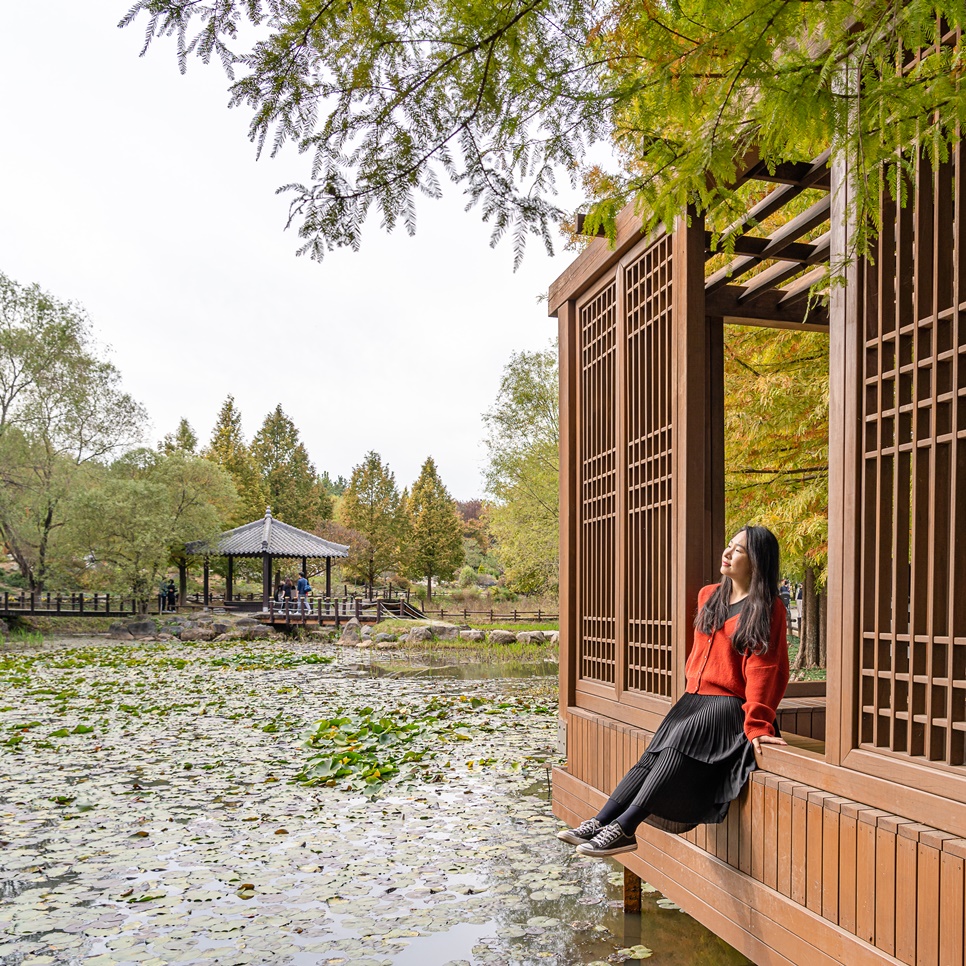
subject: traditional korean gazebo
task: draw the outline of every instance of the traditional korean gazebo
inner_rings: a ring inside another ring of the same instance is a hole
[[[325,597],[331,597],[331,559],[348,557],[349,546],[335,543],[275,519],[268,507],[263,518],[222,533],[212,544],[199,541],[187,544],[186,549],[189,554],[204,555],[204,596],[206,607],[209,601],[209,557],[214,556],[225,556],[228,562],[225,602],[231,602],[233,591],[233,565],[235,558],[263,559],[263,606],[266,610],[272,597],[272,559],[301,559],[301,570],[306,573],[308,559],[325,559]]]

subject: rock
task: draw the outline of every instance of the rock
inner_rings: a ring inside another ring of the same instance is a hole
[[[381,632],[376,634],[374,639],[377,644],[396,641],[396,636],[389,633]]]
[[[476,629],[472,629],[468,630],[461,630],[459,634],[460,639],[472,642],[481,642],[485,640],[485,634],[482,630]]]
[[[496,644],[508,644],[517,641],[517,635],[511,631],[503,630],[494,630],[489,632],[489,642]]]
[[[211,630],[217,635],[223,635],[233,630],[232,625],[222,622],[213,622],[211,625]]]
[[[363,625],[361,629],[361,634],[363,639],[371,639],[373,634],[369,625]]]
[[[0,619],[0,636],[5,637],[9,634],[9,626],[4,620]]]
[[[236,627],[228,636],[232,639],[257,640],[270,639],[273,635],[273,630],[270,625],[260,623],[256,621],[251,625],[247,625],[243,627]]]
[[[518,633],[516,637],[518,643],[527,644],[541,644],[546,642],[546,635],[541,631],[538,630],[534,631],[523,631]]]
[[[357,618],[353,617],[343,626],[340,639],[340,643],[345,644],[358,644],[362,639],[362,633],[360,624]]]
[[[548,642],[555,645],[559,644],[559,631],[552,631],[547,633]]]
[[[187,627],[181,630],[179,637],[181,641],[212,641],[216,635],[209,627],[198,626],[194,627]]]
[[[124,627],[132,637],[142,638],[147,637],[155,637],[158,631],[156,624],[153,620],[135,620],[127,623]]]
[[[459,628],[455,625],[444,623],[439,623],[435,622],[430,625],[429,629],[434,637],[440,640],[453,640],[457,639],[459,632]]]
[[[374,647],[375,645],[371,638],[362,638],[357,642],[355,646],[360,649],[366,649]]]
[[[110,637],[115,640],[133,640],[133,637],[124,625],[120,623],[116,623],[111,625],[108,632]]]
[[[234,623],[235,627],[241,629],[262,626],[260,622],[254,618],[245,616],[247,617],[239,617]]]
[[[407,643],[418,643],[432,640],[433,635],[430,627],[422,626],[411,628],[406,638]]]

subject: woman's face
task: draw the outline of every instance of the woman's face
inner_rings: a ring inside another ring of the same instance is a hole
[[[746,534],[743,529],[735,535],[722,553],[720,573],[731,578],[738,585],[746,587],[750,585],[752,573],[752,566],[746,543]]]

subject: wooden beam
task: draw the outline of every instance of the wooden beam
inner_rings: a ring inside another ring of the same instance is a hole
[[[722,233],[722,238],[732,234],[743,234],[750,225],[759,223],[778,210],[803,191],[825,177],[831,154],[830,150],[825,150],[812,164],[808,174],[796,185],[785,185],[773,191],[749,211],[733,223]]]
[[[727,286],[707,295],[706,310],[709,315],[722,317],[727,324],[767,324],[776,328],[798,328],[811,331],[827,331],[828,310],[823,304],[810,307],[801,300],[794,303],[782,304],[786,293],[780,289],[771,289],[750,303],[744,304],[738,300],[745,290],[740,286]]]
[[[810,243],[795,242],[783,248],[780,256],[781,260],[798,262],[802,264],[815,264],[828,261],[830,234],[827,232]],[[763,254],[771,241],[768,237],[741,235],[734,240],[733,254],[754,256],[759,260],[769,257]],[[717,254],[721,254],[721,250],[712,250],[711,245],[712,236],[710,232],[705,232],[706,260]]]
[[[830,197],[827,195],[783,226],[768,238],[768,243],[757,256],[748,256],[735,259],[729,264],[706,279],[706,292],[710,293],[731,281],[734,277],[743,274],[762,260],[772,258],[780,258],[783,251],[805,234],[828,220],[831,206]]]
[[[745,175],[744,180],[752,180],[791,185],[801,185],[805,179],[809,179],[808,186],[824,190],[830,190],[830,172],[827,165],[826,157],[826,168],[817,179],[813,177],[814,162],[784,162],[775,166],[774,171],[769,171],[765,163],[761,162]]]

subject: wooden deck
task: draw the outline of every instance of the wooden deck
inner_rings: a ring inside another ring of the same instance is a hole
[[[680,837],[644,825],[638,832],[639,851],[619,856],[618,861],[656,887],[760,966],[903,963],[918,966],[961,966],[964,962],[966,839],[882,808],[877,808],[762,770],[757,771],[721,826],[702,826]],[[649,732],[573,708],[567,715],[568,767],[553,771],[554,815],[571,825],[598,811],[607,797],[600,789],[611,789],[647,747]],[[821,758],[824,742],[787,733],[791,747],[784,755]],[[815,698],[798,698],[782,704],[782,717],[805,713],[807,722],[818,722]]]

